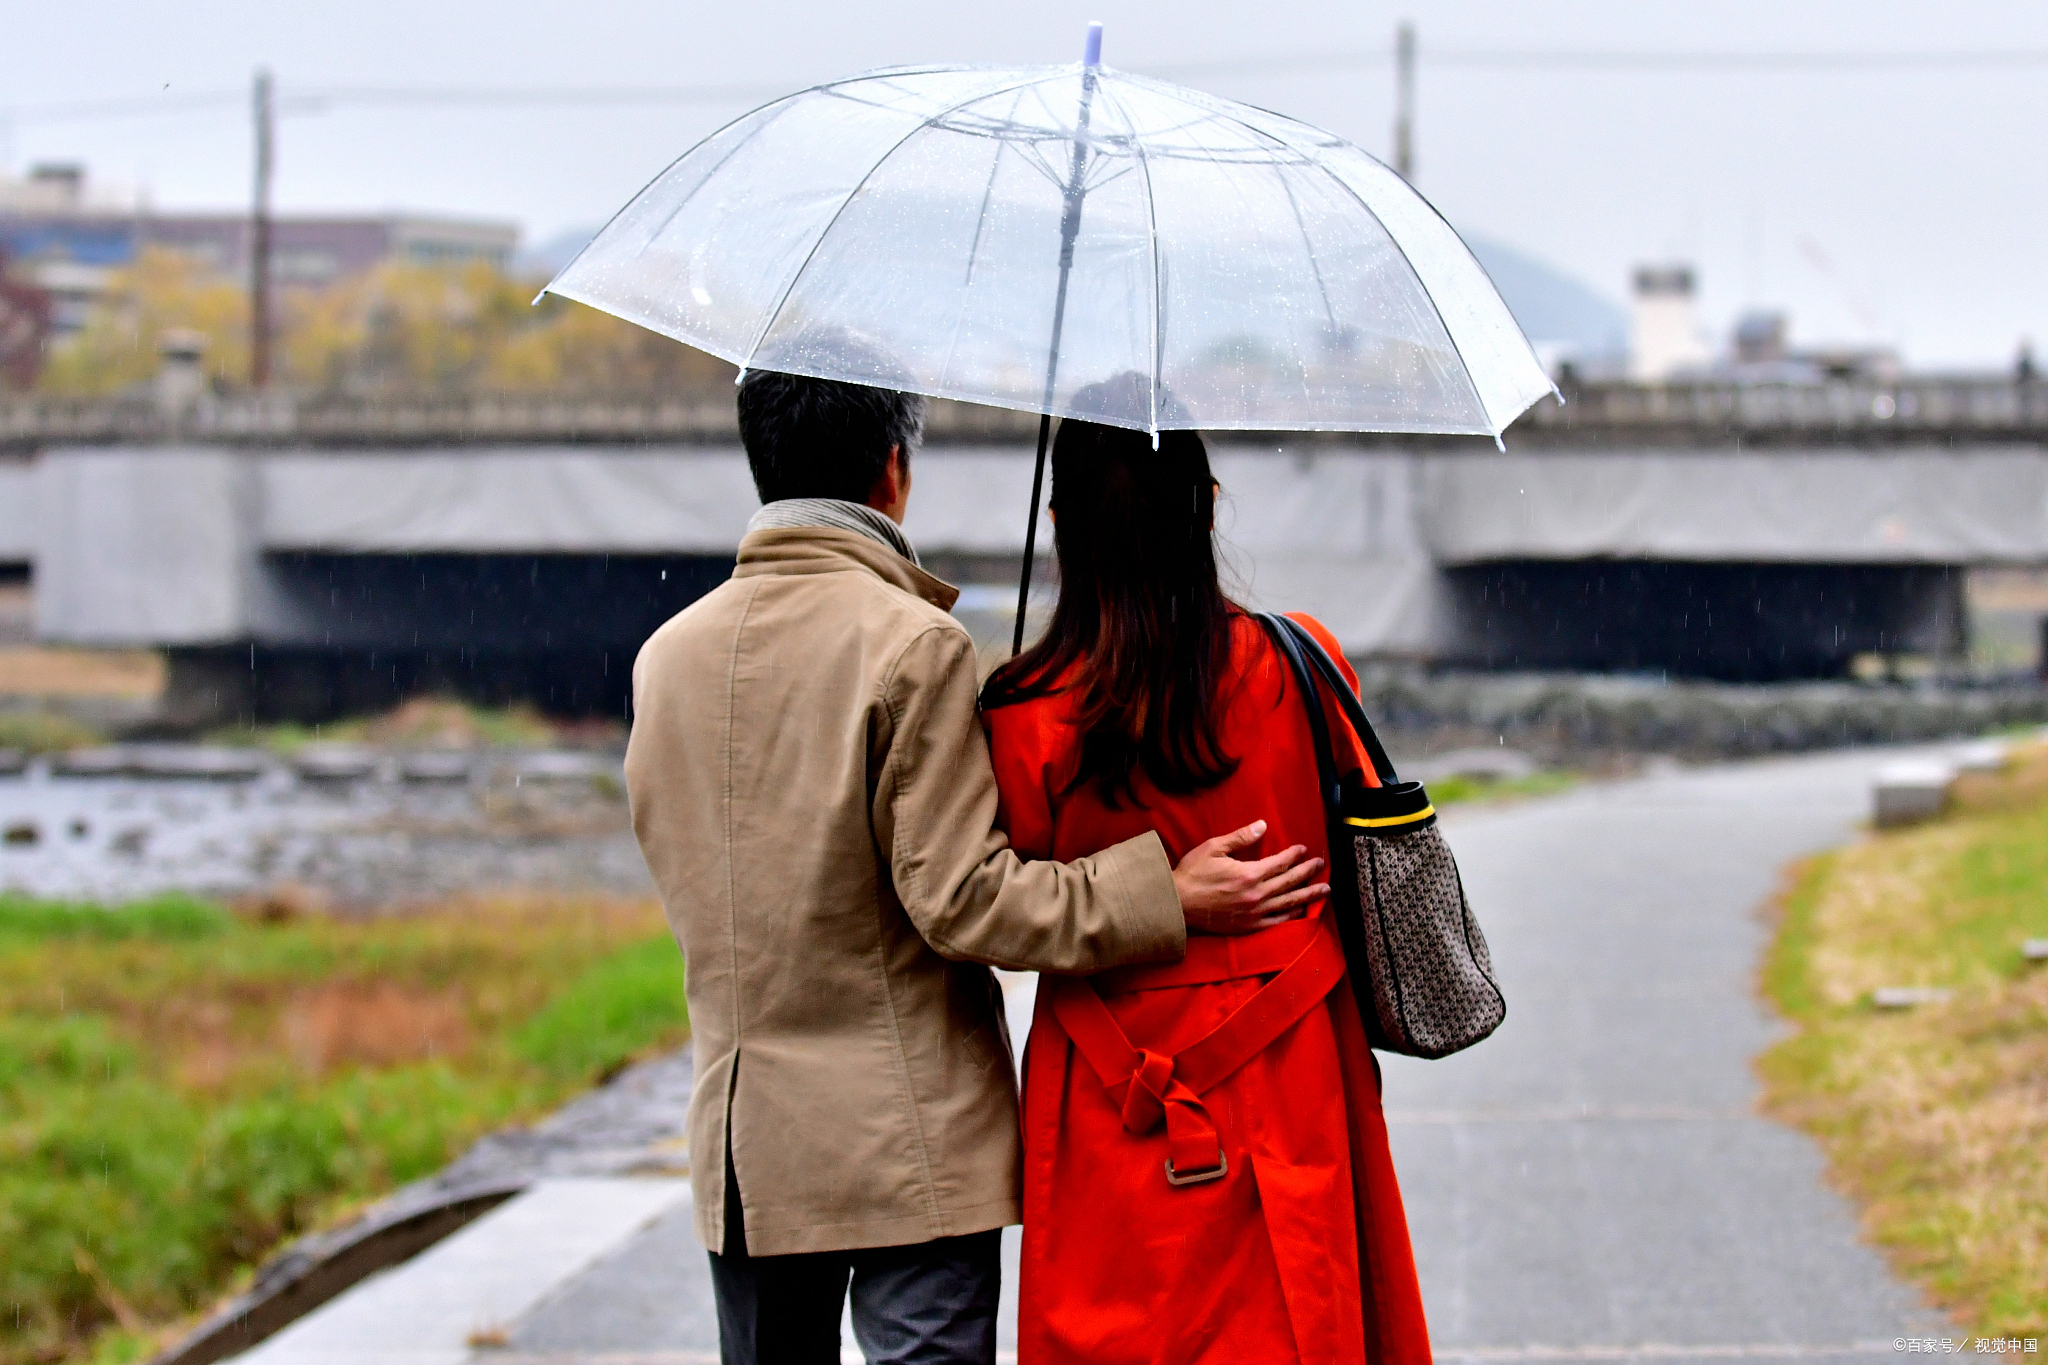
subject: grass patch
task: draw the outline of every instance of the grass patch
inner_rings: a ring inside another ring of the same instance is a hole
[[[101,732],[67,716],[43,710],[0,710],[0,749],[10,749],[35,754],[59,752],[103,743],[105,737]]]
[[[511,1043],[518,1054],[555,1075],[573,1077],[602,1074],[643,1047],[647,1039],[675,1034],[687,1026],[683,964],[670,937],[664,936],[623,948],[595,964],[515,1032]]]
[[[1432,804],[1445,805],[1464,802],[1534,797],[1554,794],[1569,789],[1579,781],[1578,775],[1569,772],[1545,770],[1521,778],[1496,779],[1478,776],[1455,774],[1427,785]]]
[[[245,921],[208,902],[168,896],[117,908],[45,902],[0,896],[0,1247],[0,1363],[142,1355],[161,1331],[208,1303],[285,1240],[445,1163],[485,1131],[544,1112],[632,1057],[685,1036],[681,963],[657,909],[649,903],[566,898],[466,901],[396,918]]]
[[[2024,752],[2004,775],[1966,778],[1949,817],[1926,826],[1884,834],[1797,866],[1779,900],[1777,929],[1761,970],[1762,989],[1798,1030],[1759,1059],[1770,1112],[1813,1133],[1826,1150],[1835,1182],[1863,1206],[1865,1231],[1897,1265],[1973,1331],[1998,1337],[2048,1333],[2048,968],[2027,964],[2019,949],[2027,938],[2048,937],[2048,745]],[[1950,1002],[1902,1012],[1877,1011],[1870,993],[1892,985],[1940,987],[1953,992]]]
[[[44,900],[0,891],[0,946],[38,940],[81,938],[104,940],[141,939],[175,941],[211,938],[229,930],[235,923],[227,911],[216,903],[177,893],[168,893],[113,908],[94,903]]]
[[[360,743],[402,748],[467,749],[495,747],[546,747],[558,742],[557,728],[527,704],[491,709],[448,698],[414,698],[385,714],[343,720],[323,725],[291,723],[228,726],[211,733],[207,738],[216,743],[259,746],[287,756],[315,742]]]

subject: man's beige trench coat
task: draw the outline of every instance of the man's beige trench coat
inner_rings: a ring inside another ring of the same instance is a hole
[[[747,1251],[759,1255],[911,1244],[1020,1221],[1017,1096],[996,986],[983,963],[1076,973],[1183,954],[1185,927],[1164,847],[1153,834],[1073,864],[1022,863],[993,829],[997,797],[978,714],[976,656],[968,633],[946,613],[957,593],[868,536],[838,529],[757,530],[742,541],[734,577],[666,623],[644,645],[634,667],[635,718],[625,767],[635,829],[686,960],[697,1077],[688,1128],[698,1235],[709,1249],[724,1250],[727,1141],[743,1204]]]

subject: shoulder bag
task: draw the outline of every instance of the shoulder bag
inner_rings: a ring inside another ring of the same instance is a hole
[[[1455,860],[1437,825],[1436,813],[1421,782],[1400,782],[1355,693],[1313,635],[1287,617],[1263,612],[1256,617],[1285,660],[1305,705],[1317,752],[1318,778],[1329,828],[1331,901],[1351,983],[1373,1047],[1430,1059],[1470,1047],[1492,1033],[1504,1019],[1505,1005],[1483,936],[1467,901]],[[1381,785],[1370,788],[1338,771],[1320,693],[1324,689],[1335,699],[1374,766]]]

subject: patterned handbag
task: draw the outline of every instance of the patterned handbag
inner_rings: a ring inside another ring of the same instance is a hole
[[[1317,640],[1300,624],[1274,613],[1256,616],[1286,660],[1308,710],[1329,824],[1331,901],[1354,992],[1373,1047],[1428,1059],[1442,1057],[1471,1046],[1491,1034],[1504,1019],[1505,1006],[1485,941],[1465,896],[1455,860],[1437,825],[1436,813],[1421,782],[1400,782],[1355,693]],[[1320,690],[1334,696],[1373,764],[1382,785],[1371,788],[1338,771]]]

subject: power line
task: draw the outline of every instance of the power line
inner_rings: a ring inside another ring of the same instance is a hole
[[[279,112],[295,114],[322,113],[332,108],[511,107],[600,107],[738,103],[771,99],[789,92],[787,87],[760,84],[674,87],[517,87],[495,88],[430,87],[315,87],[278,95]],[[0,120],[19,126],[136,117],[240,107],[249,97],[238,89],[167,95],[0,108]]]
[[[2048,66],[2048,49],[1966,50],[1939,52],[1831,52],[1823,51],[1747,52],[1736,51],[1670,52],[1607,50],[1530,50],[1423,47],[1416,54],[1421,65],[1489,69],[1823,73],[1871,71],[2022,69]],[[1395,48],[1284,54],[1164,64],[1149,70],[1177,76],[1384,67],[1396,58]]]
[[[533,88],[348,87],[308,91],[293,98],[300,112],[314,112],[329,106],[398,108],[419,107],[589,107],[743,103],[774,99],[791,92],[792,87],[753,84],[724,86]]]
[[[240,90],[219,90],[194,93],[63,102],[51,104],[0,108],[0,120],[17,125],[81,121],[142,116],[159,113],[181,113],[243,105],[248,93]]]
[[[1739,51],[1668,52],[1611,50],[1533,50],[1420,47],[1415,57],[1422,66],[1507,70],[1801,73],[2020,70],[2048,67],[2048,49],[1832,52],[1828,51],[1745,52]],[[279,112],[302,114],[345,108],[649,107],[692,104],[729,105],[776,98],[795,87],[753,84],[623,87],[314,87],[279,95]],[[242,106],[245,91],[226,89],[0,108],[0,121],[22,126],[195,112]],[[1176,77],[1385,67],[1396,55],[1391,47],[1366,50],[1309,52],[1148,65],[1147,72]]]

